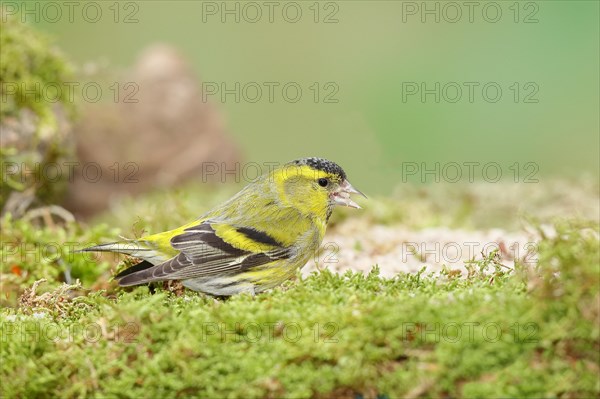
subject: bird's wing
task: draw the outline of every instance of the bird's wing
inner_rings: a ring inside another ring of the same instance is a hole
[[[181,233],[171,238],[171,246],[181,252],[176,256],[162,264],[130,273],[128,269],[115,277],[121,285],[133,285],[148,282],[174,279],[179,280],[217,275],[235,274],[251,268],[269,263],[275,260],[287,258],[292,255],[291,247],[286,247],[266,233],[252,228],[235,226],[218,222],[205,221],[187,228]]]

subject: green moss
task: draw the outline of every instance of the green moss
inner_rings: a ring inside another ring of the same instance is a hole
[[[0,29],[0,81],[3,99],[0,114],[0,120],[10,116],[18,118],[20,109],[28,108],[34,111],[40,118],[40,126],[49,126],[54,128],[56,124],[55,116],[52,110],[52,103],[61,103],[70,111],[74,111],[74,104],[64,83],[73,81],[73,71],[60,52],[50,42],[48,38],[39,32],[20,22],[15,17],[3,15],[2,29]]]
[[[34,220],[19,219],[15,220],[8,213],[0,221],[0,225],[2,232],[2,244],[0,248],[0,270],[2,277],[2,289],[3,295],[0,300],[3,305],[15,305],[18,297],[23,293],[25,288],[30,286],[39,279],[45,279],[49,281],[42,288],[47,290],[56,288],[66,280],[74,281],[79,278],[87,288],[97,283],[102,284],[101,279],[108,279],[109,263],[94,255],[75,255],[72,251],[102,242],[108,237],[114,237],[118,235],[118,230],[110,229],[105,225],[99,225],[90,229],[84,229],[76,223],[58,224],[51,226],[41,226]]]
[[[425,396],[430,397],[595,397],[600,393],[598,378],[598,229],[593,225],[568,222],[557,224],[557,236],[544,238],[539,247],[540,264],[536,271],[519,267],[515,273],[494,267],[494,255],[475,263],[468,278],[458,278],[446,271],[439,274],[400,274],[391,280],[380,277],[376,268],[367,276],[355,272],[338,275],[326,271],[293,281],[257,297],[241,295],[223,301],[187,290],[181,297],[157,287],[154,295],[145,286],[126,291],[86,292],[77,286],[60,289],[58,284],[32,307],[2,310],[2,396],[109,397],[336,397],[340,396],[387,397]],[[87,281],[104,277],[88,269],[99,265],[81,262]],[[52,295],[68,302],[58,312]],[[94,236],[110,233],[100,227]],[[69,289],[80,293],[68,300]],[[48,239],[43,231],[37,240]]]

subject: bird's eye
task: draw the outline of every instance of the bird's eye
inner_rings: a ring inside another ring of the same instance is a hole
[[[329,180],[325,178],[320,178],[319,180],[318,178],[318,183],[321,187],[325,187],[329,184]]]

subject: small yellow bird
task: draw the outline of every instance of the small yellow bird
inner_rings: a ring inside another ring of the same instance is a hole
[[[361,208],[349,196],[353,193],[365,196],[349,183],[342,168],[333,162],[319,158],[305,158],[290,162],[266,174],[247,186],[223,204],[210,211],[193,222],[172,230],[140,238],[95,246],[81,251],[106,251],[126,254],[144,260],[114,276],[121,287],[168,280],[182,280],[184,287],[217,296],[229,296],[244,292],[255,294],[277,286],[294,275],[297,269],[303,267],[319,247],[323,239],[328,221],[335,205]]]

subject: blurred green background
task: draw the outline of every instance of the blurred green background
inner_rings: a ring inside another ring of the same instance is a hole
[[[308,155],[324,156],[342,164],[356,186],[369,193],[386,193],[403,181],[403,162],[425,162],[430,169],[437,162],[499,162],[505,181],[514,181],[512,165],[518,161],[521,182],[528,171],[523,166],[530,161],[539,165],[538,179],[559,175],[599,174],[599,3],[595,1],[475,2],[471,14],[464,2],[421,2],[359,1],[274,3],[272,20],[264,3],[170,1],[100,2],[103,16],[93,24],[82,18],[82,7],[75,8],[73,22],[69,21],[65,8],[59,22],[26,20],[52,35],[68,56],[78,64],[106,59],[117,68],[129,67],[143,48],[157,42],[174,44],[188,59],[202,81],[228,85],[269,82],[297,82],[304,92],[297,103],[289,103],[276,88],[273,103],[269,102],[266,89],[257,103],[215,95],[208,98],[219,104],[248,162],[284,161]],[[407,95],[406,86],[419,87],[424,82],[430,90],[440,81],[439,104],[431,93],[422,102],[421,93]],[[503,90],[497,103],[486,98],[481,87],[490,82]],[[451,81],[462,87],[462,95],[455,103],[455,86],[442,87]],[[325,95],[336,88],[337,103],[325,103]],[[471,103],[466,82],[477,82]],[[321,86],[317,103],[311,87],[316,81]],[[235,14],[223,14],[224,8],[239,10],[239,23]],[[297,23],[291,23],[299,8],[303,12]],[[258,5],[263,16],[253,23]],[[481,169],[475,169],[475,178],[481,178]],[[418,174],[408,179],[420,181]],[[87,14],[95,19],[93,8]]]

